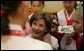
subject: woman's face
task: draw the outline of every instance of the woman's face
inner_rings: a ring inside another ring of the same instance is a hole
[[[64,7],[64,8],[69,10],[70,9],[74,8],[75,4],[76,4],[75,1],[63,1]]]
[[[46,33],[46,27],[44,19],[37,19],[39,20],[34,20],[31,27],[32,27],[32,34],[34,37],[38,37],[44,34],[45,31]]]
[[[42,9],[42,4],[39,3],[39,1],[33,1],[32,4],[32,12],[36,12]]]

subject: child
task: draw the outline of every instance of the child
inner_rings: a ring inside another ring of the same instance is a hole
[[[62,44],[62,48],[63,48],[63,50],[78,50],[84,48],[81,46],[83,42],[82,42],[83,41],[83,9],[79,9],[77,10],[73,13],[72,18],[73,19],[73,26],[75,31],[74,36],[72,36],[67,38],[68,40],[67,40],[67,44],[72,43],[72,45],[71,46],[67,46],[66,48],[64,44]],[[74,43],[70,42],[73,41]],[[70,39],[73,39],[73,40],[70,40]],[[64,40],[63,40],[64,41]],[[63,43],[63,42],[62,43]],[[64,46],[63,45],[64,45]],[[74,46],[74,47],[73,46]],[[73,47],[73,48],[72,47]]]
[[[70,25],[71,26],[73,22],[72,19],[73,12],[75,11],[75,7],[76,3],[75,1],[63,1],[63,3],[64,9],[61,11],[57,13],[58,20],[59,26],[69,26]],[[66,36],[68,33],[66,34],[67,33],[61,34],[57,33],[56,35],[59,40],[59,43],[61,47],[61,50],[75,50],[76,49],[75,45],[72,45],[74,43],[76,42],[71,38],[73,37],[68,36],[70,37]],[[69,39],[68,40],[68,41],[65,40]],[[68,45],[65,44],[68,43]],[[74,46],[74,48],[72,47]],[[72,42],[71,43],[71,41],[72,41]],[[66,46],[66,47],[65,48],[65,46]]]

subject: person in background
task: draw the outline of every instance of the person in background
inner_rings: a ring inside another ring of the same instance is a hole
[[[32,2],[28,1],[1,1],[2,8],[1,9],[1,15],[2,13],[1,18],[1,50],[52,50],[51,44],[50,46],[49,44],[35,39],[27,37],[25,37],[25,34],[23,30],[25,26],[25,24],[28,18],[28,15],[30,15],[30,10],[31,4],[30,3]]]
[[[57,13],[58,20],[59,26],[72,26],[73,23],[72,16],[75,10],[76,5],[76,1],[63,1],[64,9],[61,11]],[[60,33],[56,34],[57,37],[60,41],[59,45],[60,43],[60,49],[63,50],[76,50],[76,44],[74,43],[76,43],[71,36],[67,36],[68,32],[67,34],[65,33],[61,34],[63,33]]]
[[[54,37],[49,34],[51,30],[51,22],[49,18],[50,16],[52,16],[47,13],[39,11],[40,12],[37,12],[32,16],[30,20],[30,24],[32,31],[33,32],[29,35],[27,36],[30,37],[43,41],[48,43],[51,44],[54,49],[57,50],[59,46],[58,44],[58,40]]]
[[[55,38],[55,34],[56,34],[58,30],[57,31],[58,25],[59,27],[58,20],[57,13],[53,13],[52,16],[52,25],[50,34],[54,36]]]
[[[62,10],[57,13],[59,25],[71,25],[72,23],[67,19],[71,19],[72,16],[74,11],[75,11],[76,1],[63,1],[64,9]]]
[[[38,11],[43,9],[44,7],[44,1],[33,1],[31,2],[32,8],[32,10],[34,13]]]
[[[32,15],[33,15],[37,12],[41,10],[43,10],[44,6],[44,1],[31,1],[31,10],[32,8],[31,13],[28,17],[29,19],[28,19],[26,24],[25,27],[25,32],[27,35],[31,33],[31,29],[29,24],[29,20],[31,19]]]
[[[79,35],[79,38],[76,38],[76,42],[77,50],[83,50],[83,8],[79,8],[81,9],[77,9],[72,16],[73,22],[74,20],[73,25],[75,32],[76,33]]]

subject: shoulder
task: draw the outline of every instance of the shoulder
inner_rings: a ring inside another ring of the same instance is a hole
[[[56,15],[63,14],[64,10],[65,9],[62,10],[56,13],[58,14]]]
[[[26,43],[27,44],[28,43],[28,46],[32,48],[32,50],[52,50],[52,49],[51,45],[42,41],[29,37],[25,38],[29,40],[24,40],[29,42]]]
[[[57,42],[59,40],[53,36],[51,36],[51,40]]]
[[[42,49],[45,50],[52,50],[52,49],[51,45],[45,42],[34,39],[34,44],[36,42],[35,46],[36,45],[39,49],[40,47],[42,51]]]
[[[32,44],[34,49],[39,50],[52,50],[52,49],[51,45],[45,42],[38,40],[31,38],[30,37],[31,41],[30,43],[32,43],[30,46],[33,47],[31,46]],[[36,47],[37,47],[37,48],[36,49]]]
[[[51,37],[51,43],[53,47],[53,48],[58,49],[58,47],[59,47],[57,38],[56,38],[52,36]]]
[[[13,36],[9,39],[11,40],[8,40],[5,44],[5,45],[2,44],[1,48],[5,48],[1,50],[7,49],[6,50],[8,49],[9,50],[52,50],[51,46],[48,44],[44,42],[37,40],[34,39],[29,37],[25,38],[27,37],[21,37]]]

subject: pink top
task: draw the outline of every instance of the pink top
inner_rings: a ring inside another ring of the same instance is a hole
[[[29,35],[31,32],[31,28],[28,22],[25,24],[25,27],[24,32],[27,34],[25,35]]]

